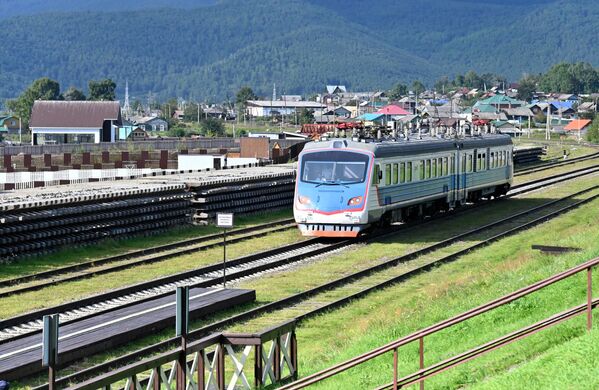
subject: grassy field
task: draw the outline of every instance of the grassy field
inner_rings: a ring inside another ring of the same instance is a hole
[[[298,330],[301,374],[305,375],[369,350],[397,338],[462,312],[599,255],[599,227],[594,222],[599,215],[599,200],[566,215],[518,235],[503,240],[463,257],[459,261],[439,267],[435,270],[359,300],[341,309],[307,321]],[[585,293],[585,279],[581,276],[560,283],[533,295],[444,331],[425,340],[425,360],[427,364],[435,363],[584,301]],[[470,385],[524,363],[549,350],[556,345],[584,334],[584,318],[578,318],[492,353],[487,356],[446,372],[428,381],[427,388],[456,388]],[[316,387],[329,389],[354,388],[368,388],[390,381],[392,356],[388,354]],[[559,256],[546,255],[530,249],[532,243],[571,246],[583,248],[581,252]],[[418,361],[417,344],[400,349],[400,376],[416,369]],[[574,388],[577,383],[571,375],[565,386]],[[532,382],[522,382],[519,388],[535,388]],[[524,373],[519,379],[526,381]],[[596,272],[594,282],[599,280]]]

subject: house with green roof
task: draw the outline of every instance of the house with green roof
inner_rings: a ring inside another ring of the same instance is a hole
[[[11,134],[18,134],[20,126],[19,122],[19,118],[9,115],[0,115],[0,133]]]
[[[526,105],[526,102],[515,99],[505,95],[499,94],[494,95],[488,98],[478,101],[477,104],[488,105],[494,106],[499,110],[504,109],[521,107]]]

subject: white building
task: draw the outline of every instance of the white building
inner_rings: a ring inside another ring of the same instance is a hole
[[[313,110],[326,108],[326,105],[317,102],[309,101],[295,101],[277,100],[273,101],[269,100],[248,100],[246,106],[247,114],[253,117],[266,117],[284,115],[292,115],[296,112],[298,112],[305,108]]]
[[[118,137],[118,129],[122,122],[120,105],[118,101],[43,101],[39,100],[34,102],[29,126],[32,133],[32,144],[85,143],[114,142]]]

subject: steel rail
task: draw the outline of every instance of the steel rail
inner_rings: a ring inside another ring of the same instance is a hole
[[[24,323],[37,320],[46,314],[73,310],[85,305],[90,305],[109,300],[121,296],[134,293],[144,289],[152,288],[165,283],[172,283],[178,280],[211,272],[222,266],[219,264],[214,264],[195,270],[187,271],[157,280],[123,288],[109,293],[97,295],[54,307],[41,310],[8,319],[0,323],[0,330]],[[255,261],[260,257],[265,257],[275,255],[282,252],[295,249],[303,245],[310,245],[317,240],[308,240],[308,241],[278,248],[265,252],[230,261],[229,266]],[[284,262],[269,263],[256,268],[246,269],[239,277],[248,276],[256,272],[262,272],[271,267],[276,267],[298,261],[305,258],[325,253],[327,248],[289,258]],[[329,251],[335,250],[347,245],[362,242],[355,240],[346,240],[329,247]],[[123,307],[159,297],[161,295],[145,298],[119,306],[112,307],[105,311],[115,310],[119,307]],[[398,229],[384,234],[394,234],[401,229],[416,227],[421,224],[411,224],[402,226]],[[497,199],[500,200],[521,194],[528,191],[534,191],[535,187]],[[485,203],[478,203],[458,211],[462,212],[471,210]],[[1,343],[30,334],[30,332],[2,340]],[[433,219],[447,217],[439,215],[420,223],[428,223]],[[75,321],[91,316],[96,313],[91,313],[71,321]],[[192,285],[198,287],[206,287],[210,284],[202,283]],[[378,234],[365,239],[372,239],[381,238]]]
[[[541,164],[531,167],[520,169],[514,171],[514,176],[520,176],[543,171],[577,163],[598,158],[599,158],[599,152],[571,159],[549,163]]]
[[[62,283],[75,281],[99,275],[123,270],[141,265],[154,263],[171,258],[189,254],[224,245],[220,241],[150,257],[142,258],[151,254],[192,245],[203,242],[222,238],[222,232],[177,242],[100,259],[58,268],[17,278],[0,281],[0,289],[41,279],[46,279],[69,273],[75,272],[129,259],[141,258],[142,259],[114,266],[64,278],[54,279],[47,282],[13,289],[5,291],[0,291],[0,298],[21,293],[34,291]],[[290,219],[229,231],[230,236],[236,236],[248,233],[253,233],[230,239],[228,243],[236,243],[297,227],[292,219]],[[280,225],[284,226],[275,228]]]
[[[438,244],[433,244],[427,248],[391,260],[303,292],[260,306],[200,328],[190,333],[190,337],[195,338],[200,337],[208,332],[273,311],[296,303],[327,290],[347,283],[406,261],[410,260],[412,256],[417,257],[417,252],[421,255],[440,248]],[[452,261],[466,253],[524,229],[531,227],[569,211],[599,197],[599,194],[572,204],[546,215],[540,217],[498,234],[474,245],[417,268],[353,294],[347,296],[318,308],[312,310],[296,318],[299,321],[312,317],[323,312],[345,304],[350,301],[363,296],[371,292],[410,278],[444,263]],[[178,339],[172,338],[102,364],[84,370],[60,379],[60,383],[66,383],[70,381],[77,381],[83,378],[122,364],[175,345]],[[599,188],[599,185],[537,207],[545,207],[592,190]],[[501,220],[502,224],[533,211],[525,211]],[[489,225],[470,231],[471,235],[489,228]],[[453,241],[458,241],[465,236],[455,237]],[[44,389],[44,385],[35,389]]]

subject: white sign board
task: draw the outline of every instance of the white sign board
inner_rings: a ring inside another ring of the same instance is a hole
[[[217,213],[217,223],[216,223],[218,227],[229,228],[233,227],[233,213]]]

